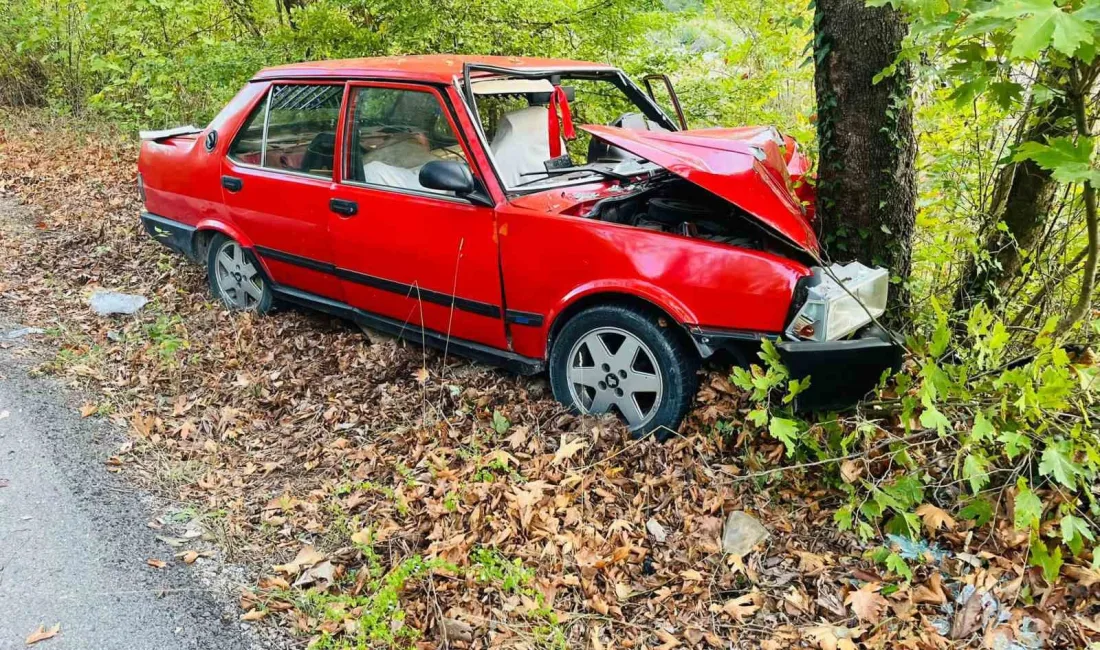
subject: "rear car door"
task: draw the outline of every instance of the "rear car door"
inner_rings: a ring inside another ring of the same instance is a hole
[[[335,211],[329,214],[329,228],[336,263],[347,301],[360,309],[390,318],[415,329],[419,325],[435,333],[506,349],[494,209],[446,193],[425,188],[418,183],[419,168],[433,160],[471,161],[469,151],[440,95],[433,86],[407,83],[351,82],[348,91],[342,149],[342,175],[333,195]]]
[[[223,196],[230,218],[251,241],[256,254],[262,258],[274,282],[336,299],[343,299],[339,283],[331,273],[333,256],[327,233],[330,197],[332,190],[337,126],[345,88],[344,83],[289,82],[273,82],[236,134],[223,163],[222,176]]]

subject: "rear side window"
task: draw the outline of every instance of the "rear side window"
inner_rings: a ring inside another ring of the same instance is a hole
[[[344,86],[298,84],[291,84],[284,86],[275,86],[271,91],[271,109],[268,114],[263,166],[331,178],[333,154],[336,148],[336,122],[340,116],[340,102],[344,95]]]
[[[263,141],[263,130],[268,98],[266,94],[264,98],[248,117],[230,148],[228,155],[236,161],[247,164],[260,165],[262,161]]]
[[[260,165],[266,168],[331,178],[333,169],[336,127],[343,95],[343,86],[327,84],[284,84],[273,86],[265,100],[258,105],[241,129],[229,152],[230,157],[242,163]]]

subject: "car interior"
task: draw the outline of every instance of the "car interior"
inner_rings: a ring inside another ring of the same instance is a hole
[[[650,120],[611,82],[588,79],[571,79],[561,85],[564,108],[551,106],[551,96],[556,86],[548,79],[490,78],[471,82],[477,111],[499,174],[507,187],[512,188],[539,180],[548,167],[564,167],[602,163],[617,163],[634,157],[624,151],[592,138],[581,130],[577,130],[575,139],[568,141],[562,138],[559,150],[568,156],[568,160],[552,160],[550,141],[552,120],[569,120],[577,124],[606,124],[644,130],[665,130],[662,126]]]
[[[419,181],[419,169],[428,162],[440,160],[456,160],[466,162],[464,153],[437,97],[432,93],[406,89],[363,87],[353,95],[352,121],[349,127],[349,180],[376,185],[432,192],[436,191],[422,186]]]
[[[636,159],[624,151],[577,131],[575,138],[565,139],[565,127],[559,133],[559,156],[552,155],[551,130],[568,122],[606,124],[634,129],[665,130],[662,126],[644,116],[622,91],[609,82],[590,79],[572,79],[568,85],[555,86],[550,80],[493,77],[472,82],[477,112],[497,170],[508,189],[553,180],[543,174],[551,167],[563,168]],[[419,170],[430,161],[468,161],[436,94],[405,88],[363,86],[353,90],[347,135],[347,168],[348,180],[387,187],[442,193],[420,185]],[[239,162],[329,178],[333,170],[336,132],[344,88],[334,84],[286,84],[273,87],[270,112],[263,103],[249,118],[229,154]],[[262,151],[264,112],[268,113],[266,155]],[[560,107],[552,101],[557,88]]]

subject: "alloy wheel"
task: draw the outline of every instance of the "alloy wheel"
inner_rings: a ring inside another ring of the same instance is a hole
[[[658,412],[663,395],[663,385],[661,372],[653,352],[639,337],[625,330],[614,327],[601,327],[588,332],[575,343],[568,356],[567,377],[574,404],[584,413],[604,413],[614,408],[622,415],[630,428],[635,429],[644,425]]]
[[[252,310],[257,308],[263,297],[264,292],[263,277],[238,243],[228,239],[220,246],[215,259],[215,270],[220,297],[230,307],[240,310]]]

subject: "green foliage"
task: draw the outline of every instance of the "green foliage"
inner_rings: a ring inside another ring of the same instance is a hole
[[[1097,369],[1089,357],[1078,362],[1047,333],[1036,338],[1030,357],[1012,362],[1004,325],[981,305],[972,312],[962,333],[952,326],[943,311],[933,304],[934,318],[908,339],[914,365],[883,385],[873,411],[839,419],[824,415],[809,423],[793,414],[782,394],[791,384],[771,344],[759,354],[765,364],[735,371],[730,380],[748,392],[753,402],[748,423],[782,443],[790,459],[829,468],[826,479],[848,496],[834,516],[838,526],[867,538],[889,534],[918,537],[923,529],[918,509],[932,500],[935,487],[950,483],[963,488],[957,503],[931,503],[980,528],[1011,512],[1013,526],[1032,535],[1030,561],[1054,581],[1066,555],[1081,556],[1097,541],[1100,507],[1091,488],[1100,472],[1100,436],[1094,424],[1099,416],[1095,392]],[[903,559],[884,549],[872,557],[900,577],[912,575]],[[862,454],[876,460],[874,473],[843,472],[840,461]],[[946,473],[928,462],[929,455],[954,458]]]
[[[808,141],[812,97],[808,83],[810,70],[797,67],[807,40],[804,3],[792,0],[750,7],[739,1],[698,2],[541,0],[303,0],[285,3],[274,0],[91,0],[0,0],[0,104],[47,104],[62,113],[103,115],[128,127],[152,128],[190,122],[203,125],[262,67],[296,61],[369,56],[442,53],[549,56],[616,63],[633,75],[667,71],[675,80],[692,126],[777,123]]]
[[[401,595],[409,583],[420,579],[437,569],[453,569],[441,560],[425,560],[419,556],[413,556],[405,559],[383,574],[379,568],[377,556],[372,551],[367,555],[368,563],[358,571],[368,571],[369,579],[362,595],[333,594],[323,589],[310,589],[292,594],[292,599],[300,610],[322,621],[331,621],[342,633],[335,634],[322,631],[310,647],[332,650],[374,647],[381,645],[396,647],[409,646],[418,634],[415,630],[404,625],[405,613],[401,606]],[[346,578],[353,581],[357,578],[354,573]],[[343,625],[348,620],[352,621],[351,625]]]

